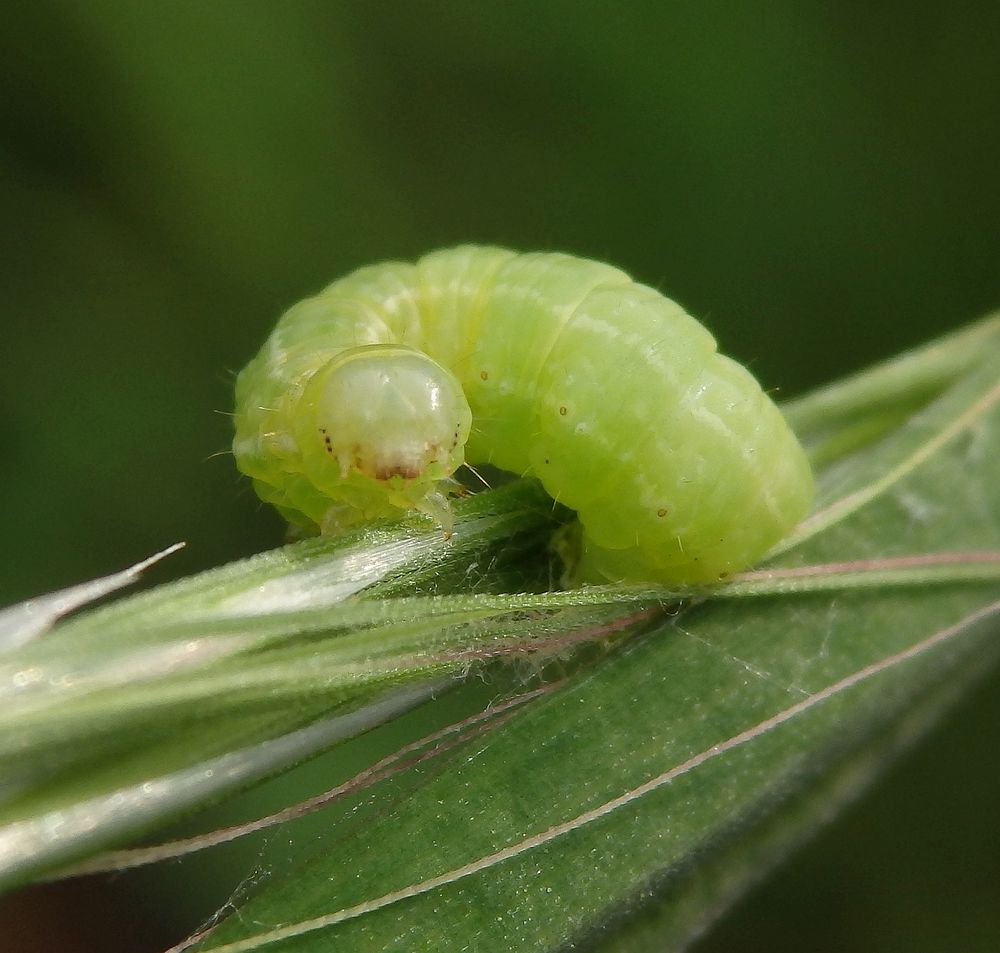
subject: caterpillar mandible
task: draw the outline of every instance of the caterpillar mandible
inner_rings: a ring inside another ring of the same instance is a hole
[[[517,253],[501,248],[468,245],[429,253],[414,263],[388,262],[359,269],[286,311],[260,352],[237,377],[234,455],[261,498],[274,504],[293,525],[330,533],[407,508],[423,511],[449,530],[452,475],[464,461],[537,477],[550,495],[578,513],[582,539],[577,580],[708,583],[751,565],[806,514],[814,483],[803,450],[779,411],[745,368],[717,352],[714,337],[677,304],[607,264],[558,253]]]

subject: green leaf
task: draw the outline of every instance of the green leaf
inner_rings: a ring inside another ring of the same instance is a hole
[[[1000,586],[994,578],[929,586],[796,594],[750,601],[708,600],[657,623],[611,658],[576,675],[560,690],[524,708],[438,771],[427,771],[418,790],[401,800],[391,781],[371,798],[372,821],[354,828],[336,825],[308,864],[252,901],[197,948],[233,953],[244,950],[550,950],[588,941],[600,949],[603,925],[617,924],[607,949],[672,948],[701,930],[716,912],[851,795],[996,659]],[[950,388],[883,438],[841,459],[822,473],[819,513],[781,562],[795,566],[881,559],[899,554],[995,550],[1000,542],[999,388],[996,324],[985,336],[987,360],[957,362]],[[659,898],[655,913],[622,927],[653,896]]]
[[[441,692],[482,659],[538,656],[535,670],[486,670],[501,692],[547,682],[546,691],[453,732],[454,742],[392,765],[366,795],[364,825],[336,819],[292,877],[267,887],[198,947],[224,950],[553,949],[571,942],[605,943],[602,926],[615,923],[614,942],[680,943],[836,808],[994,659],[1000,582],[998,321],[993,320],[795,403],[788,412],[821,464],[817,510],[766,564],[709,591],[678,593],[655,587],[606,586],[567,592],[550,591],[559,570],[544,553],[554,528],[566,517],[526,480],[462,501],[455,533],[448,541],[419,518],[367,529],[348,539],[305,541],[57,623],[46,634],[15,630],[0,667],[0,878],[13,885],[106,850],[331,746]],[[571,653],[579,643],[606,641],[617,632],[637,632],[608,651]]]
[[[286,767],[442,691],[440,678],[412,687],[412,680],[467,669],[469,660],[444,651],[466,645],[494,618],[512,615],[507,599],[486,608],[474,601],[444,605],[437,596],[387,599],[415,589],[430,594],[445,586],[538,585],[520,566],[526,549],[538,552],[552,530],[552,506],[535,485],[525,484],[465,501],[452,539],[419,521],[368,529],[343,540],[309,540],[161,588],[64,623],[37,637],[70,603],[103,594],[112,584],[100,582],[8,609],[10,650],[0,659],[0,882],[15,884],[70,859],[120,843],[169,818]],[[522,640],[529,626],[524,617],[491,626],[489,640]],[[351,597],[364,588],[364,601]]]

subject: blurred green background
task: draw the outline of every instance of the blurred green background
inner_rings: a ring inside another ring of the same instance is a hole
[[[181,538],[189,547],[151,574],[160,581],[278,544],[281,523],[260,507],[227,456],[232,380],[286,306],[356,265],[468,240],[568,251],[612,261],[685,304],[777,394],[790,396],[959,325],[1000,304],[1000,5],[984,0],[963,4],[566,2],[511,0],[503,3],[139,2],[44,0],[7,9],[0,35],[2,200],[0,415],[0,535],[5,554],[0,600],[3,604],[122,567]],[[738,912],[702,950],[995,950],[1000,944],[1000,775],[993,752],[1000,738],[995,675],[987,689],[880,789]]]

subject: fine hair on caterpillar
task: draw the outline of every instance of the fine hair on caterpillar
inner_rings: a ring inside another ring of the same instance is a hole
[[[296,528],[332,533],[412,508],[426,514],[449,531],[456,469],[481,464],[536,477],[552,497],[577,512],[579,522],[576,581],[652,581],[673,584],[709,583],[751,565],[807,513],[814,486],[804,452],[779,411],[747,369],[717,352],[712,334],[674,302],[609,265],[561,253],[517,253],[498,247],[468,245],[429,253],[414,263],[388,262],[359,269],[287,310],[258,354],[237,377],[234,456],[262,499],[273,503]]]

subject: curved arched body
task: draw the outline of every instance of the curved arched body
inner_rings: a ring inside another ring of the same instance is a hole
[[[333,531],[407,507],[422,509],[447,527],[449,475],[465,460],[537,477],[551,496],[579,513],[583,539],[579,579],[707,583],[749,566],[804,516],[813,496],[812,476],[802,450],[779,411],[745,368],[717,352],[712,334],[675,303],[609,265],[556,253],[519,254],[496,247],[464,246],[430,253],[414,263],[389,262],[357,270],[285,312],[265,346],[237,378],[235,457],[262,498],[277,505],[293,524]]]

